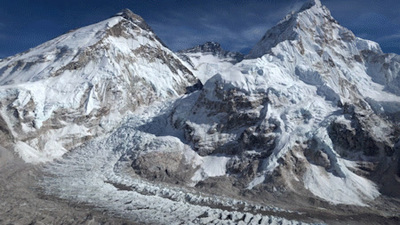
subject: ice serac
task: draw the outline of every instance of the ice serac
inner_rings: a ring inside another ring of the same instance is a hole
[[[181,60],[163,44],[141,17],[126,9],[107,20],[72,31],[20,54],[5,59],[0,62],[0,129],[2,144],[15,148],[22,158],[29,162],[47,161],[60,156],[70,149],[109,129],[119,123],[122,117],[142,105],[147,105],[155,101],[177,97],[186,92],[186,87],[191,86],[197,82],[191,71],[183,65]]]
[[[318,1],[308,1],[297,11],[288,15],[279,23],[269,30],[243,61],[220,69],[214,76],[203,77],[204,88],[190,97],[177,103],[170,116],[174,128],[182,131],[184,138],[201,157],[219,157],[226,167],[226,176],[220,176],[220,180],[204,178],[197,186],[210,187],[219,182],[226,188],[227,182],[237,188],[267,195],[266,190],[276,190],[281,193],[296,193],[300,196],[315,196],[319,199],[335,204],[367,205],[381,194],[399,196],[400,185],[398,177],[400,152],[398,127],[400,111],[398,56],[391,54],[384,54],[377,43],[356,37],[351,31],[341,26],[331,15],[330,11]],[[219,63],[202,61],[202,66]],[[231,158],[225,163],[226,157]]]

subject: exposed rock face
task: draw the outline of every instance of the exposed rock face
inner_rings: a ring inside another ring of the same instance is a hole
[[[191,86],[198,82],[190,70],[186,68],[175,54],[165,47],[141,17],[128,10],[124,10],[108,20],[73,31],[57,38],[19,55],[8,58],[0,62],[0,90],[1,112],[0,117],[2,137],[6,137],[25,160],[30,162],[50,160],[61,155],[71,148],[79,145],[116,125],[125,114],[134,110],[141,105],[147,105],[155,101],[178,96],[186,92],[186,87]]]
[[[135,173],[142,177],[146,178],[150,180],[160,181],[167,182],[175,184],[187,184],[190,179],[194,174],[195,170],[192,166],[185,161],[184,157],[181,152],[150,152],[146,153],[141,153],[139,156],[135,157],[132,163],[132,168],[134,169]]]

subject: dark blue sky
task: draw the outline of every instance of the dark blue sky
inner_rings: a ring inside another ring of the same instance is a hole
[[[177,50],[186,48],[209,41],[218,41],[225,49],[245,52],[249,50],[263,35],[269,28],[275,24],[291,11],[299,8],[306,0],[112,0],[0,0],[0,59],[27,50],[71,30],[103,20],[113,15],[124,8],[129,8],[135,13],[141,15],[163,41],[173,50]],[[357,36],[378,42],[385,52],[394,52],[400,55],[400,0],[320,0],[331,10],[332,14],[339,23],[353,31]]]

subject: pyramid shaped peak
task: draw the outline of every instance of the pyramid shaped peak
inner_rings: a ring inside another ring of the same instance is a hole
[[[332,29],[334,27],[342,29],[343,33],[348,33],[349,38],[353,36],[351,32],[347,32],[347,29],[340,27],[335,19],[331,15],[330,10],[323,6],[320,0],[307,0],[299,10],[289,14],[275,26],[270,29],[249,53],[246,57],[249,58],[257,58],[271,51],[271,49],[278,44],[287,40],[306,39],[310,38],[314,41],[313,36],[318,35],[328,35],[329,33],[325,33],[321,31]]]

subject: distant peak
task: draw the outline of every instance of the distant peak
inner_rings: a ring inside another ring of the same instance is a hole
[[[302,12],[300,11],[304,11],[313,7],[314,6],[318,7],[322,7],[322,4],[320,0],[309,0],[305,3],[304,3],[302,7],[301,7],[299,11]]]
[[[220,44],[216,42],[210,42],[210,41],[201,45],[197,45],[196,47],[180,51],[182,52],[191,53],[199,52],[206,53],[212,53],[214,54],[223,52],[224,54],[225,52],[225,50],[223,50]]]
[[[211,41],[204,43],[203,45],[199,45],[199,46],[203,51],[208,52],[219,51],[223,51],[223,50],[220,44],[216,42],[209,42]]]
[[[220,45],[220,43],[212,41],[209,41],[205,42],[205,46],[206,44],[211,45]]]
[[[120,16],[124,18],[133,22],[142,22],[144,21],[143,18],[138,15],[134,13],[130,10],[126,8],[126,9],[121,10],[120,12],[115,15],[116,16]]]
[[[222,57],[226,57],[235,59],[235,63],[240,61],[243,60],[244,56],[242,53],[238,52],[233,52],[224,50],[218,42],[214,42],[210,41],[198,46],[188,49],[179,51],[179,53],[210,53],[215,56]]]

